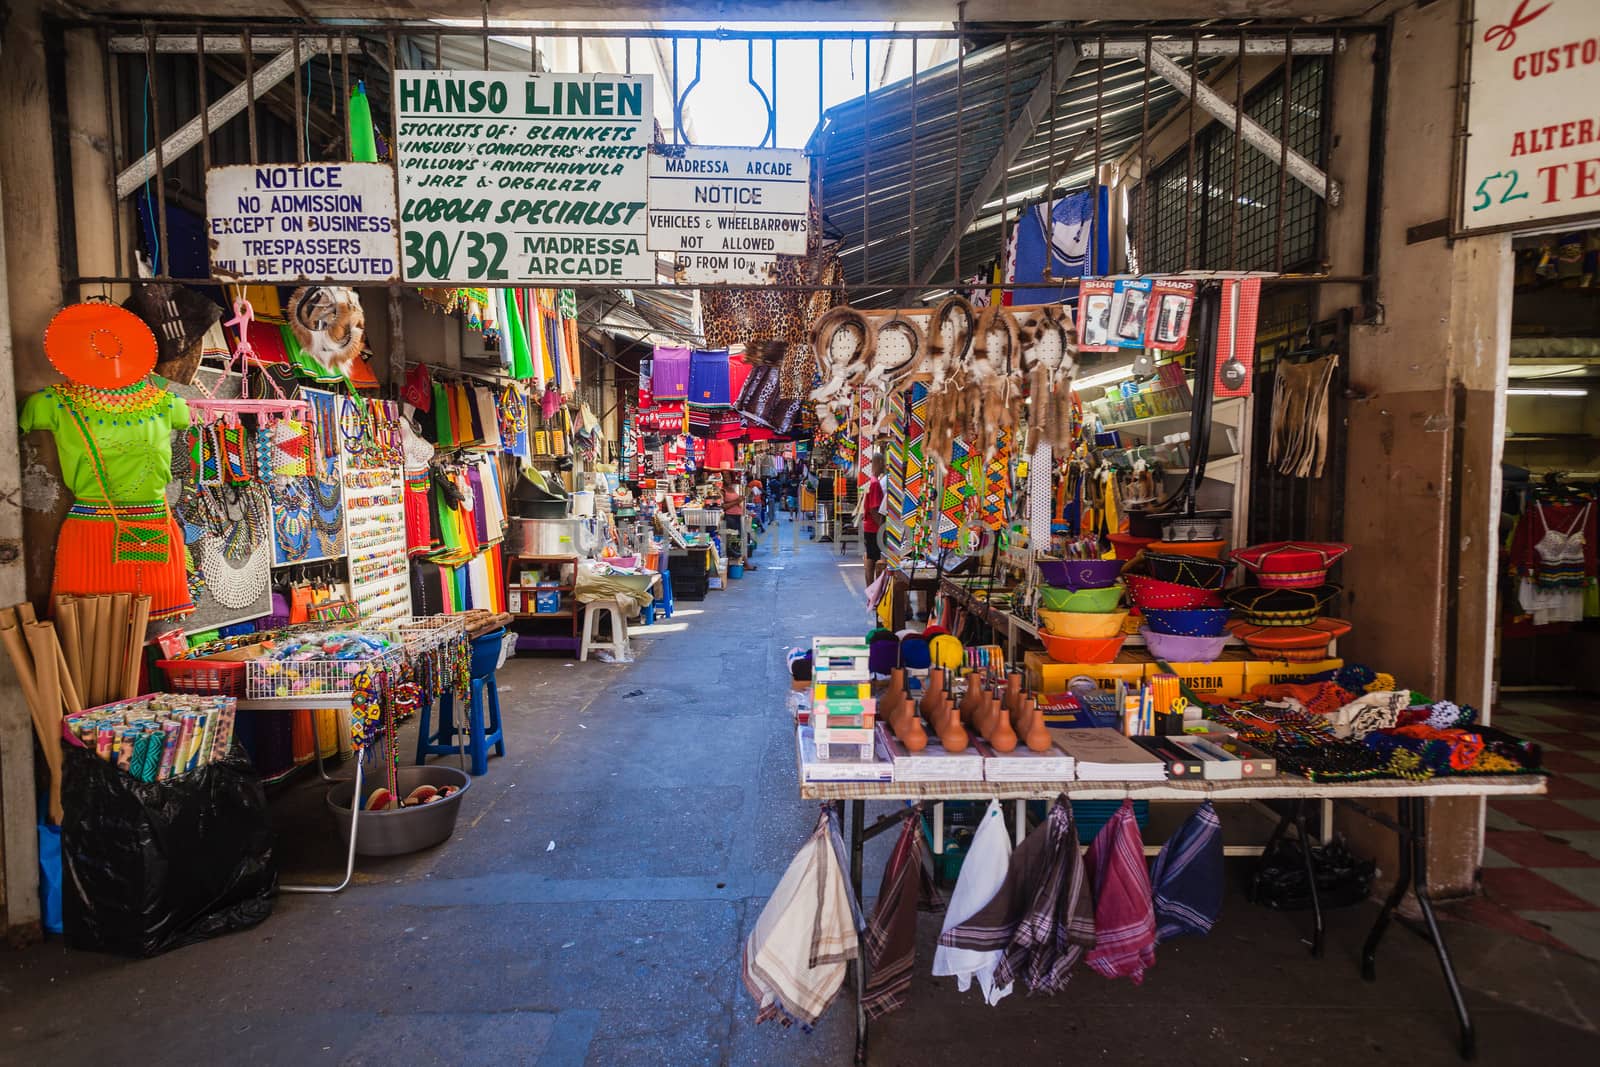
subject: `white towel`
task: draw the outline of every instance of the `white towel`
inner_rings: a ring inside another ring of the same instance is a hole
[[[999,802],[991,800],[962,865],[961,872],[947,908],[943,932],[965,922],[991,901],[1003,882],[1008,868],[1012,847]],[[995,987],[994,973],[1004,950],[980,951],[939,945],[936,949],[932,973],[936,976],[955,976],[960,991],[966,992],[976,976],[986,1003],[992,1006],[1011,993],[1013,986]]]
[[[747,989],[760,1005],[757,1022],[778,1018],[811,1027],[839,992],[844,980],[848,962],[859,955],[858,917],[838,850],[830,839],[829,817],[823,815],[816,830],[795,857],[762,912],[744,947],[743,976]]]

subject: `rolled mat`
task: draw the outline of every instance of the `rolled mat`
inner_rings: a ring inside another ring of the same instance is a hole
[[[134,598],[129,631],[125,673],[121,680],[121,699],[131,699],[138,695],[138,687],[141,663],[145,646],[145,637],[149,622],[152,600],[147,595]]]

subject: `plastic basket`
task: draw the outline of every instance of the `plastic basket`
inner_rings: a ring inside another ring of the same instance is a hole
[[[208,695],[245,696],[248,661],[178,660],[160,660],[155,666],[164,673],[170,690],[176,692]]]

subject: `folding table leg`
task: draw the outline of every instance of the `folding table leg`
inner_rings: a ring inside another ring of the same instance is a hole
[[[1397,830],[1399,865],[1396,882],[1374,923],[1363,947],[1361,969],[1363,979],[1370,981],[1375,980],[1375,961],[1377,949],[1392,919],[1394,912],[1411,886],[1413,872],[1411,800],[1402,797],[1398,802],[1398,825]]]
[[[311,730],[313,737],[314,750],[318,773],[325,782],[334,783],[342,781],[329,775],[326,770],[320,744],[320,734],[318,726],[318,715],[316,710],[309,711]]]
[[[1301,799],[1294,802],[1293,815],[1299,841],[1301,854],[1307,879],[1313,914],[1313,935],[1311,952],[1314,958],[1321,958],[1324,952],[1325,924],[1320,899],[1312,853],[1312,846],[1305,815],[1306,800]]]
[[[361,809],[363,774],[362,758],[358,753],[355,760],[354,788],[351,804],[352,809],[347,857],[347,866],[343,880],[336,885],[280,885],[279,891],[285,893],[331,894],[339,892],[346,888],[352,880],[356,853],[358,822]]]
[[[852,800],[851,805],[851,843],[850,869],[851,887],[858,903],[864,905],[862,893],[865,833],[864,818],[865,800]],[[867,1060],[869,1036],[867,1018],[864,1005],[864,989],[866,978],[865,950],[863,945],[852,965],[854,974],[856,1027],[856,1052],[855,1063],[864,1066]]]
[[[1460,1031],[1459,1048],[1462,1059],[1473,1060],[1476,1050],[1475,1028],[1434,913],[1427,882],[1427,801],[1421,798],[1405,798],[1401,803],[1412,807],[1410,843],[1414,873],[1414,892],[1426,926],[1429,939],[1436,953],[1458,1020]]]

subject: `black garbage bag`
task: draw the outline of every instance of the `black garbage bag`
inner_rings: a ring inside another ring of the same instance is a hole
[[[63,746],[63,855],[64,938],[70,947],[137,957],[153,956],[194,942],[255,926],[270,914],[277,881],[265,792],[247,757],[236,747],[228,757],[167,781],[144,783],[82,748]]]
[[[1311,908],[1311,899],[1301,847],[1298,841],[1280,837],[1272,850],[1261,856],[1249,886],[1251,900],[1277,910],[1302,910]],[[1358,859],[1337,839],[1327,845],[1311,844],[1311,854],[1320,905],[1324,909],[1353,905],[1366,899],[1370,891],[1376,867],[1372,861]]]

